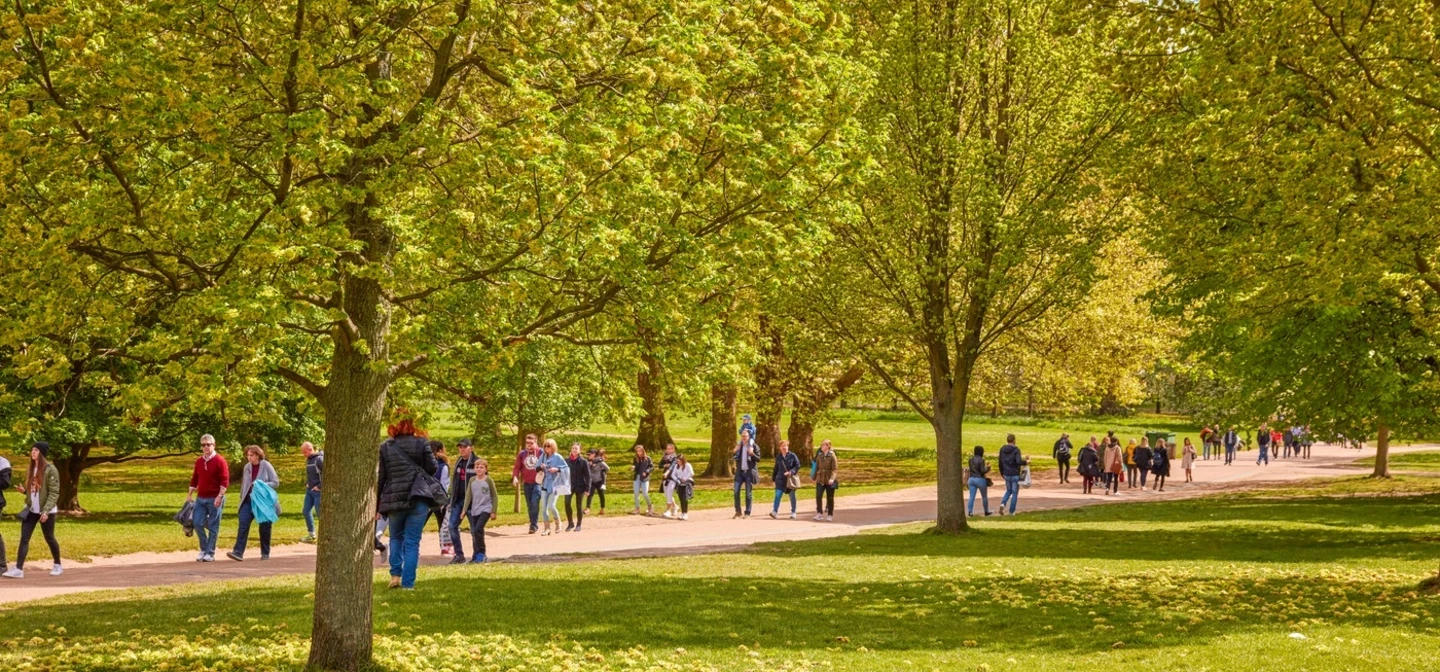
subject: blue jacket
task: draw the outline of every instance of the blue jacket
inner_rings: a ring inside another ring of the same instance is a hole
[[[783,489],[786,484],[786,472],[794,472],[798,476],[801,465],[797,455],[792,452],[782,453],[776,453],[776,461],[772,473],[772,479],[777,489]]]
[[[557,485],[562,483],[568,486],[571,481],[568,462],[557,453],[546,457],[543,452],[537,468],[545,470],[543,479],[541,484],[544,491],[553,491]],[[552,473],[547,470],[551,468],[558,468],[558,472]]]
[[[250,504],[256,523],[274,523],[278,518],[279,513],[278,494],[267,482],[258,480],[253,483],[249,496]]]

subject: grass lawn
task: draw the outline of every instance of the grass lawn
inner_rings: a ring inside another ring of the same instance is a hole
[[[385,669],[676,670],[1066,670],[1081,669],[1343,671],[1361,669],[1440,670],[1440,597],[1417,592],[1416,583],[1436,570],[1435,540],[1440,534],[1440,498],[1435,480],[1408,478],[1375,485],[1345,478],[1317,488],[1226,495],[1190,501],[1109,505],[977,521],[974,534],[941,538],[912,525],[830,540],[763,545],[748,553],[655,559],[426,568],[415,592],[387,592],[376,582],[377,655]],[[295,669],[303,663],[311,603],[309,577],[80,595],[0,609],[0,669]],[[1390,496],[1346,495],[1381,490]]]
[[[194,458],[182,457],[163,460],[93,467],[82,477],[81,504],[89,513],[84,516],[64,516],[58,525],[63,557],[74,560],[144,551],[192,550],[195,540],[183,536],[170,518],[182,503]],[[933,434],[928,424],[912,413],[849,410],[836,412],[845,425],[818,433],[838,444],[843,495],[934,483]],[[966,425],[965,444],[982,443],[994,455],[1007,433],[1015,433],[1037,472],[1054,466],[1048,451],[1062,429],[1079,438],[1114,427],[1123,436],[1154,428],[1184,431],[1173,419],[1141,417],[1115,421],[1086,419],[1061,420],[999,419],[1010,424],[987,424],[988,418],[977,419]],[[610,455],[611,477],[607,490],[611,511],[628,510],[632,503],[628,451],[633,428],[600,425],[569,436],[556,435],[563,447],[576,439],[588,447],[604,447]],[[305,533],[302,512],[303,457],[296,452],[271,451],[270,458],[280,476],[282,515],[273,532],[276,544],[297,542]],[[730,506],[730,479],[700,479],[692,506],[700,509]],[[490,459],[503,502],[514,501],[508,476],[514,453],[507,449],[491,449],[486,456]],[[697,419],[679,416],[671,424],[677,439],[708,440],[708,430]],[[220,548],[233,544],[238,500],[231,496],[222,523]],[[698,474],[704,472],[709,450],[703,443],[679,441],[680,449],[693,459]],[[433,434],[451,446],[467,430],[441,421]],[[767,469],[761,471],[760,499],[769,498]],[[652,499],[663,503],[656,478],[652,480]],[[12,459],[17,473],[22,473],[28,460]],[[234,469],[240,462],[239,455],[226,455]],[[252,547],[258,543],[258,531],[252,530]]]
[[[1389,459],[1389,465],[1392,470],[1406,470],[1440,472],[1440,451],[1424,451],[1420,452],[1390,454]],[[1375,460],[1374,455],[1356,461],[1356,464],[1373,467]]]

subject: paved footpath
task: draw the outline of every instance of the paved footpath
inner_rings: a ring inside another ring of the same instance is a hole
[[[868,528],[935,519],[936,505],[933,485],[878,493],[837,497],[835,522],[813,522],[813,498],[802,488],[797,520],[771,520],[767,514],[774,495],[767,482],[756,493],[755,517],[735,521],[729,508],[693,511],[688,521],[628,515],[629,496],[612,497],[613,509],[604,516],[587,516],[583,532],[544,536],[527,534],[523,514],[504,513],[486,538],[490,559],[516,561],[565,561],[582,554],[592,557],[642,557],[732,551],[760,542],[816,539],[854,534]],[[90,563],[68,564],[62,577],[48,577],[49,562],[29,562],[27,579],[0,582],[0,603],[11,603],[81,592],[314,572],[314,545],[291,544],[274,547],[270,561],[252,559],[239,563],[222,558],[213,563],[195,563],[195,552],[145,553],[99,558]],[[1165,493],[1123,489],[1118,496],[1081,494],[1080,478],[1072,469],[1070,485],[1057,484],[1054,472],[1039,474],[1035,487],[1021,490],[1019,510],[1023,512],[1110,503],[1189,498],[1213,492],[1316,477],[1362,474],[1369,469],[1351,465],[1356,460],[1373,452],[1316,445],[1309,460],[1279,459],[1266,466],[1255,465],[1255,451],[1241,453],[1229,468],[1217,460],[1196,460],[1193,483],[1186,484],[1177,461]],[[432,522],[422,541],[422,564],[437,565],[449,560],[438,555],[438,539]],[[1394,453],[1438,448],[1431,444],[1391,448]],[[990,488],[992,508],[997,508],[1004,484]],[[663,496],[656,492],[651,497],[663,504]],[[385,565],[377,554],[376,569]]]

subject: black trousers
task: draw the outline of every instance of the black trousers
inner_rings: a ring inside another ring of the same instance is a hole
[[[817,514],[833,515],[834,507],[834,502],[835,486],[826,484],[817,484],[816,489],[816,494]]]
[[[582,494],[568,494],[564,496],[565,516],[568,526],[572,521],[572,500],[573,502],[573,524],[579,526],[583,520],[584,510],[584,506],[582,506],[582,498],[586,495]]]
[[[45,522],[40,522],[40,515],[27,509],[22,516],[21,539],[17,553],[16,568],[23,569],[29,548],[29,543],[37,524],[41,527],[43,535],[52,554],[52,558],[57,565],[61,562],[60,549],[55,533],[56,516],[51,514]]]
[[[688,504],[689,498],[688,494],[689,490],[684,486],[676,486],[675,495],[680,505],[681,513],[686,515],[688,512]],[[603,499],[602,501],[602,508],[603,506]]]
[[[1068,475],[1070,471],[1070,457],[1063,457],[1061,458],[1057,458],[1057,463],[1059,471],[1059,479],[1061,483],[1068,482]]]
[[[600,502],[600,509],[603,510],[606,506],[605,490],[600,488],[596,488],[586,495],[585,506],[586,509],[591,508],[591,504],[594,498],[598,495]]]
[[[486,512],[479,515],[469,515],[470,533],[472,537],[472,549],[473,557],[478,557],[486,554],[485,538],[485,527],[488,523],[491,517],[491,513]]]

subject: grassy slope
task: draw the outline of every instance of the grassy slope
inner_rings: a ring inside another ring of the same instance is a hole
[[[750,553],[682,558],[425,569],[415,593],[377,593],[376,627],[382,660],[392,669],[434,669],[447,665],[494,669],[659,669],[674,662],[681,669],[832,669],[836,670],[1025,669],[1285,670],[1438,669],[1433,651],[1440,650],[1440,597],[1416,594],[1414,583],[1435,569],[1434,540],[1440,531],[1440,482],[1406,478],[1386,485],[1337,480],[1329,493],[1387,490],[1386,496],[1283,497],[1295,491],[1223,496],[1200,500],[1102,506],[978,521],[976,533],[958,539],[928,535],[915,525],[849,538],[765,545]],[[144,669],[205,663],[216,668],[291,667],[301,661],[309,619],[308,578],[294,578],[77,596],[0,611],[0,668],[14,669],[23,660],[37,666]]]
[[[195,540],[184,537],[170,518],[183,501],[193,458],[177,458],[162,461],[99,466],[88,470],[82,484],[81,503],[91,514],[61,519],[59,532],[64,558],[76,559],[141,551],[172,551],[193,549]],[[831,437],[837,445],[868,450],[839,450],[844,495],[934,482],[934,459],[914,450],[934,447],[930,426],[913,414],[866,411],[838,411],[844,426],[820,431],[820,437]],[[1077,436],[1117,428],[1122,435],[1156,427],[1184,431],[1171,420],[1138,418],[1119,421],[1005,419],[1011,424],[987,424],[984,417],[967,425],[966,444],[981,443],[996,451],[1007,433],[1017,433],[1019,444],[1027,453],[1040,456],[1033,462],[1037,470],[1051,466],[1049,447],[1062,429]],[[306,531],[301,516],[303,459],[298,453],[272,454],[271,459],[281,477],[282,516],[273,533],[277,544],[297,541]],[[611,456],[610,511],[628,510],[631,502],[628,459],[624,455],[630,440],[593,434],[633,434],[629,428],[601,426],[588,429],[591,434],[569,437],[589,447],[605,447]],[[694,505],[697,509],[730,506],[729,479],[701,480]],[[513,452],[493,449],[489,454],[503,502],[514,501],[508,477]],[[677,438],[708,438],[708,429],[695,419],[681,416],[673,420],[672,428]],[[232,545],[238,501],[231,497],[223,519],[220,546]],[[704,445],[680,441],[682,451],[694,459],[697,473],[703,472],[707,457]],[[465,430],[457,424],[442,422],[435,428],[434,435],[451,445]],[[757,499],[770,502],[768,473],[762,477]],[[916,456],[901,459],[884,451],[909,448]],[[663,502],[657,482],[652,482],[652,500]],[[252,531],[251,545],[258,544],[258,532]],[[17,462],[16,473],[23,471],[24,460]],[[227,456],[233,466],[240,462],[235,456]]]

